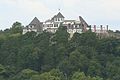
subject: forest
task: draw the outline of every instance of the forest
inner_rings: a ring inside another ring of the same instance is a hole
[[[70,36],[65,27],[61,26],[55,34],[44,31],[43,33],[39,34],[35,32],[29,32],[23,35],[22,34],[22,24],[18,22],[15,22],[10,29],[1,30],[0,33],[0,80],[120,80],[120,39],[118,39],[114,37],[100,38],[94,33],[90,31],[90,30],[86,32],[81,34],[77,33],[74,34],[72,38],[70,38]]]

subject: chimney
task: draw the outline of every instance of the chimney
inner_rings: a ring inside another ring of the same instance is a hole
[[[89,30],[93,30],[91,28],[91,25],[89,25]]]
[[[107,32],[108,30],[108,25],[106,26],[107,28]]]
[[[101,34],[103,31],[103,25],[100,25],[101,30]]]
[[[96,32],[96,25],[94,25],[94,32]]]

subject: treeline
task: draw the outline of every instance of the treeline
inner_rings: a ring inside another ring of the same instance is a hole
[[[65,28],[61,26],[57,31],[55,34],[49,33],[44,31],[43,33],[39,34],[38,34],[34,32],[29,32],[24,35],[22,35],[22,27],[21,23],[17,22],[15,23],[14,23],[12,27],[3,31],[0,31],[0,80],[120,80],[120,40],[115,38],[107,38],[99,39],[98,36],[90,31],[81,34],[77,33],[74,34],[72,38],[70,38],[70,36]]]

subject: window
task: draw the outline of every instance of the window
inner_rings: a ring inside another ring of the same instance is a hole
[[[60,18],[58,18],[58,21],[60,21]]]
[[[27,30],[29,27],[30,26],[26,26]]]
[[[79,25],[77,25],[77,28],[79,28]]]
[[[54,27],[58,27],[58,24],[54,24]]]
[[[77,28],[77,26],[76,24],[74,28]]]
[[[57,18],[54,18],[54,21],[57,21]]]
[[[53,27],[53,24],[50,24],[50,27]]]

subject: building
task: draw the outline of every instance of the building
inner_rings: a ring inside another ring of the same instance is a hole
[[[88,27],[88,24],[84,21],[82,17],[78,17],[81,18],[77,21],[78,20],[66,20],[64,16],[59,12],[58,14],[54,16],[50,19],[46,21],[43,23],[44,27],[43,26],[44,30],[45,30],[49,32],[55,33],[56,31],[59,27],[60,26],[68,27],[67,28],[68,33],[76,33],[74,32],[82,33],[84,28],[83,29],[84,26]],[[86,24],[82,25],[82,22]],[[80,21],[81,20],[83,21]]]
[[[86,21],[80,16],[79,15],[79,20],[66,20],[64,16],[59,12],[58,14],[53,16],[52,18],[45,21],[46,22],[41,22],[35,17],[30,24],[23,28],[23,34],[27,33],[28,32],[34,31],[38,33],[40,33],[44,31],[51,32],[51,33],[55,33],[60,26],[66,27],[67,28],[67,32],[71,34],[72,36],[75,32],[79,33],[82,33],[87,31],[87,30],[91,29],[91,31],[99,34],[100,33],[106,33],[108,29],[109,28],[105,29],[105,28],[101,26],[99,30],[96,26],[92,26],[94,27],[88,25]]]
[[[43,31],[43,22],[41,22],[35,17],[31,22],[30,24],[23,28],[23,34],[25,34],[25,33],[33,31],[38,33],[42,33]]]
[[[64,23],[64,18],[65,18],[59,11],[59,13],[50,19],[45,21],[43,24],[44,28],[43,26],[43,29],[49,32],[55,33],[58,28],[63,21]]]

